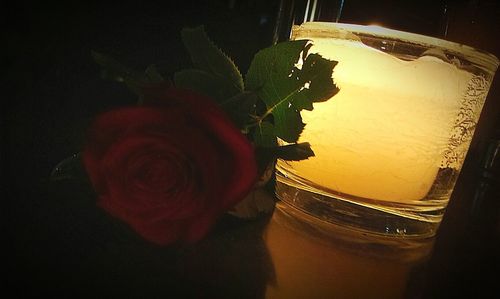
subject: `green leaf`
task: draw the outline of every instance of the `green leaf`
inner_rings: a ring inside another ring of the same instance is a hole
[[[293,161],[297,161],[307,159],[315,155],[311,148],[310,144],[306,142],[302,143],[299,143],[281,146],[276,149],[276,157],[285,160]]]
[[[50,180],[54,181],[58,181],[78,178],[79,177],[84,177],[85,171],[83,168],[82,162],[81,153],[76,153],[71,156],[66,158],[57,164],[53,169],[50,175]]]
[[[95,62],[100,65],[103,70],[104,74],[106,78],[120,82],[124,82],[133,92],[139,95],[141,94],[141,88],[148,79],[142,74],[122,64],[115,59],[111,57],[101,53],[92,50],[91,54]]]
[[[248,123],[250,122],[252,114],[250,113],[255,111],[255,105],[258,99],[257,93],[252,92],[242,92],[224,101],[220,102],[221,108],[226,112],[236,125],[237,127],[242,128]]]
[[[100,65],[102,69],[102,76],[103,78],[125,83],[126,86],[134,93],[138,96],[138,104],[142,104],[144,100],[143,89],[146,83],[151,82],[160,82],[164,80],[153,65],[147,68],[144,74],[138,72],[122,64],[115,59],[104,54],[92,50],[91,54],[96,63]]]
[[[332,76],[333,69],[334,69],[338,62],[322,58],[322,56],[318,54],[309,54],[306,59],[299,74],[299,81],[309,84],[308,88],[302,90],[300,94],[307,98],[311,99],[310,103],[315,102],[320,102],[325,101],[337,94],[339,90],[337,86],[333,83]],[[303,108],[308,110],[312,110],[312,104],[310,108]],[[295,104],[298,109],[298,104]]]
[[[203,25],[195,28],[184,28],[181,33],[182,40],[190,55],[192,61],[195,67],[212,75],[218,80],[222,81],[226,93],[232,96],[236,95],[244,90],[243,79],[241,74],[232,60],[225,54],[209,39],[204,30]]]
[[[307,40],[298,40],[280,43],[260,51],[255,55],[245,79],[247,90],[255,90],[265,104],[267,111],[260,117],[260,121],[272,113],[276,135],[287,142],[293,143],[297,141],[304,127],[300,113],[302,109],[313,110],[313,102],[325,101],[336,93],[338,89],[334,84],[332,78],[332,72],[337,62],[327,60],[316,54],[307,55],[309,47]],[[304,60],[300,69],[298,65],[301,52]]]
[[[308,40],[297,40],[293,41],[283,42],[259,51],[253,59],[247,74],[245,80],[247,90],[256,90],[264,88],[268,81],[276,78],[276,76],[283,75],[288,76],[298,61],[299,55],[304,49],[307,44]]]
[[[174,73],[174,82],[177,87],[188,89],[210,97],[217,101],[219,103],[231,96],[226,94],[224,89],[225,87],[225,83],[217,78],[213,75],[203,70],[193,69],[187,69]]]
[[[253,92],[241,92],[233,96],[226,94],[224,88],[224,83],[206,71],[194,69],[186,69],[178,72],[174,74],[174,82],[176,86],[192,90],[215,99],[220,106],[239,128],[243,128],[251,120],[250,116],[255,109],[255,104],[259,97]]]
[[[148,66],[145,71],[145,75],[148,81],[148,82],[157,83],[164,81],[164,79],[162,75],[160,73],[157,68],[153,63],[152,65]]]
[[[315,155],[311,148],[309,143],[297,143],[283,146],[256,146],[256,152],[257,162],[259,166],[259,170],[263,171],[269,163],[271,163],[277,159],[281,159],[291,161],[297,161],[307,159]]]
[[[274,126],[270,122],[266,121],[260,123],[258,127],[255,128],[253,135],[253,141],[256,146],[261,147],[274,147],[278,145],[276,135],[274,131]]]
[[[293,143],[297,141],[305,125],[302,121],[302,119],[298,110],[287,102],[282,103],[271,108],[273,112],[275,127],[275,134],[282,139],[287,142]]]
[[[270,146],[272,147],[264,146],[260,146],[256,147],[257,157],[261,160],[264,165],[275,159],[281,159],[291,161],[297,161],[307,159],[310,157],[315,156],[314,152],[313,152],[309,143],[305,142],[306,143],[297,143],[288,145],[280,146]]]

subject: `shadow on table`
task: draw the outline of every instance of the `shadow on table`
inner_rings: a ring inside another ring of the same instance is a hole
[[[83,297],[100,295],[136,297],[197,298],[418,298],[422,270],[432,249],[434,240],[404,241],[376,238],[330,225],[326,227],[311,220],[308,216],[282,203],[278,203],[274,213],[254,220],[241,220],[228,215],[223,217],[210,235],[197,244],[186,246],[156,247],[143,240],[122,223],[114,219],[95,205],[95,195],[76,164],[68,164],[69,169],[62,174],[72,174],[41,183],[25,192],[36,204],[26,208],[26,218],[19,221],[24,224],[16,231],[14,258],[10,261],[8,284],[18,295],[49,294]]]

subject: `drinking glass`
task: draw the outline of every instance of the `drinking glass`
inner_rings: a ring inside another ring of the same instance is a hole
[[[292,28],[291,40],[308,39],[313,44],[308,53],[318,53],[328,59],[338,61],[332,76],[340,91],[328,101],[314,104],[314,110],[301,112],[306,126],[298,142],[309,142],[316,155],[302,162],[278,161],[276,171],[277,180],[276,195],[285,204],[308,214],[321,222],[339,224],[362,232],[387,236],[426,237],[435,235],[444,214],[455,184],[459,175],[491,83],[499,62],[495,56],[471,47],[436,38],[374,26],[319,22],[307,22]]]

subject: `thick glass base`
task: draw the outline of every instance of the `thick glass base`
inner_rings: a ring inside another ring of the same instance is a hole
[[[385,235],[379,235],[367,233],[356,229],[319,220],[319,219],[303,212],[288,204],[281,201],[276,204],[271,225],[278,225],[294,234],[289,238],[302,238],[302,240],[308,240],[309,245],[313,244],[326,246],[321,248],[332,248],[360,256],[381,259],[385,261],[393,260],[407,265],[414,262],[421,262],[428,258],[433,249],[435,237],[421,238],[396,238]]]
[[[338,225],[368,235],[376,235],[385,237],[404,238],[427,238],[435,235],[440,223],[444,209],[428,206],[417,207],[407,204],[398,204],[387,202],[363,201],[324,192],[302,186],[278,173],[277,177],[276,192],[277,197],[286,204],[326,224]]]

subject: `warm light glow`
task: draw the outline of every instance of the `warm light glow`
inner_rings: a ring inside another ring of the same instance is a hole
[[[356,37],[345,33],[349,38],[340,39],[303,35],[294,38],[311,39],[314,44],[309,53],[319,53],[325,57],[339,62],[334,71],[333,78],[341,91],[329,101],[315,104],[313,112],[306,111],[302,113],[306,127],[299,142],[309,141],[317,156],[305,161],[291,163],[290,171],[314,183],[335,191],[356,196],[381,200],[402,202],[422,199],[432,187],[439,169],[443,166],[444,155],[453,133],[453,127],[461,108],[463,97],[469,87],[473,75],[436,55],[426,55],[411,61],[406,61],[384,52],[394,45],[383,41],[377,50],[364,44]],[[370,26],[367,30],[374,34],[384,34],[403,39],[413,34],[384,29],[378,26]],[[446,165],[458,169],[462,163]],[[471,121],[477,122],[478,112]],[[423,37],[423,43],[431,38]]]
[[[331,235],[340,238],[333,241],[326,238],[312,237],[311,232],[295,225],[301,223],[283,213],[278,203],[278,207],[267,227],[264,236],[265,243],[273,262],[275,279],[267,287],[265,298],[271,299],[310,298],[403,298],[406,286],[411,277],[411,273],[417,269],[425,260],[433,246],[432,242],[425,240],[420,243],[415,243],[413,249],[398,248],[395,244],[387,245],[387,249],[394,245],[394,251],[379,251],[380,247],[371,247],[368,251],[369,245],[361,241],[362,237],[354,233],[350,235],[338,228],[332,227]]]
[[[376,23],[372,23],[367,26],[373,28],[373,32],[379,32],[385,30],[383,25]]]

